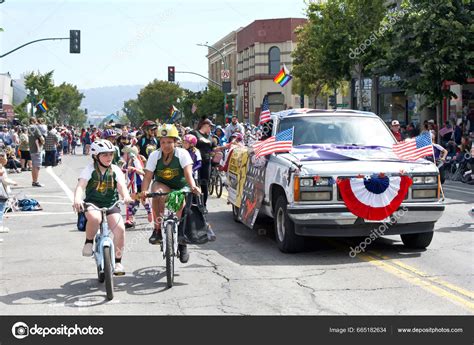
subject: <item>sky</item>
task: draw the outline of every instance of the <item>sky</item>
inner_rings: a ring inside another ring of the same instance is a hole
[[[143,85],[155,79],[167,80],[167,66],[176,66],[176,70],[192,71],[207,76],[208,64],[206,56],[208,48],[196,46],[197,42],[213,44],[232,31],[245,26],[258,19],[298,17],[304,17],[305,0],[206,0],[202,1],[184,0],[169,1],[157,0],[44,0],[6,0],[0,6],[0,25],[4,30],[0,35],[0,55],[32,40],[49,37],[69,37],[69,29],[81,30],[81,54],[69,54],[69,41],[49,41],[32,44],[0,59],[0,73],[9,72],[15,80],[28,71],[39,71],[43,73],[54,70],[54,80],[56,84],[67,82],[77,85],[81,89],[121,85]],[[176,73],[176,81],[186,81],[203,82],[200,77]]]

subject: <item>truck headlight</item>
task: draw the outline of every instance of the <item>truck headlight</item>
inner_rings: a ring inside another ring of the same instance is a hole
[[[303,187],[312,187],[314,182],[312,178],[300,178],[300,186]]]
[[[331,178],[327,177],[321,177],[317,179],[315,179],[315,186],[329,186],[331,183]]]
[[[436,184],[438,183],[438,179],[437,176],[415,176],[412,178],[414,186],[415,185],[426,184]]]
[[[425,184],[436,184],[438,183],[438,179],[437,176],[426,176],[425,179]]]

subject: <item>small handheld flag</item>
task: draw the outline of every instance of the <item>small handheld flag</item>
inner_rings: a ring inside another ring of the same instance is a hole
[[[274,82],[278,84],[282,87],[284,87],[292,78],[292,77],[285,64],[278,74],[274,79]]]
[[[269,107],[268,96],[265,96],[263,102],[261,111],[260,116],[260,122],[258,123],[262,124],[270,121],[271,119],[271,113]]]
[[[275,136],[269,138],[262,142],[259,142],[253,145],[253,148],[255,152],[255,156],[258,157],[269,155],[273,153],[282,152],[288,152],[292,150],[293,144],[294,127],[292,127],[279,133]]]
[[[45,100],[43,99],[41,99],[39,103],[36,106],[37,108],[43,112],[45,112],[49,110],[49,109]]]
[[[396,156],[401,159],[410,160],[417,160],[420,158],[428,156],[433,155],[433,150],[431,136],[431,132],[425,132],[418,136],[414,139],[403,142],[398,143],[393,145],[392,149]]]

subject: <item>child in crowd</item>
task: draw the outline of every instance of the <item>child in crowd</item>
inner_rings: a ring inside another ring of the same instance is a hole
[[[193,176],[197,181],[198,177],[198,170],[201,168],[202,164],[202,158],[199,150],[195,147],[197,143],[197,137],[191,134],[188,134],[184,136],[183,144],[183,148],[187,150],[193,160]]]
[[[7,164],[7,154],[4,152],[0,152],[0,233],[4,233],[9,232],[9,229],[3,225],[3,219],[5,206],[10,194],[10,185],[16,186],[17,184],[16,182],[8,178],[7,170],[3,167]]]
[[[129,191],[132,195],[141,192],[141,185],[145,174],[144,169],[145,166],[141,156],[139,154],[138,148],[134,146],[125,146],[122,151],[123,153],[121,161],[123,163],[122,170],[125,174]],[[131,228],[135,226],[135,222],[134,217],[140,203],[139,201],[135,201],[129,204],[126,210],[126,215],[125,228]],[[149,202],[145,201],[143,205],[147,213],[149,223],[153,223],[153,214]]]

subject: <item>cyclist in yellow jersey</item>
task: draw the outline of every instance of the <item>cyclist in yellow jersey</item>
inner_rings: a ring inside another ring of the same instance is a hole
[[[148,190],[152,181],[151,192],[160,192],[165,193],[181,189],[187,186],[191,188],[192,192],[196,194],[200,194],[200,189],[196,184],[193,178],[192,171],[193,161],[189,153],[184,149],[176,147],[176,143],[180,138],[177,128],[173,125],[162,125],[158,131],[158,137],[160,141],[160,149],[150,154],[145,170],[145,176],[142,185],[142,199]],[[155,218],[154,225],[154,230],[149,240],[150,244],[157,244],[161,242],[161,226],[160,221],[163,216],[164,212],[166,197],[153,198],[152,206]],[[180,254],[180,261],[184,263],[189,260],[189,256],[186,245],[180,244],[178,249]],[[182,211],[185,205],[176,215],[181,218]]]

